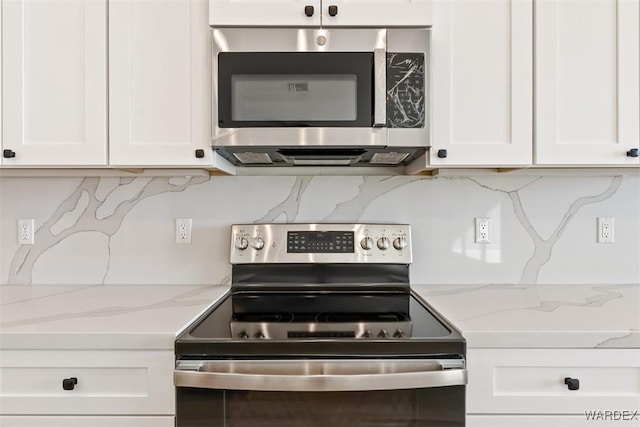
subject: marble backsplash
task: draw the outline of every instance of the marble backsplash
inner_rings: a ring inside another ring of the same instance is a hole
[[[223,284],[229,281],[230,267],[228,263],[229,226],[234,223],[271,222],[394,222],[411,224],[414,252],[411,276],[414,284],[640,284],[640,176],[557,177],[514,176],[507,174],[475,177],[333,176],[76,178],[0,178],[0,284]],[[596,217],[615,217],[615,244],[596,244]],[[193,218],[192,245],[175,245],[174,219]],[[492,243],[474,244],[474,217],[492,217]],[[17,245],[17,219],[35,218],[35,245]]]

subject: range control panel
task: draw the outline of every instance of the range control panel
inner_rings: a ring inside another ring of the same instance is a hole
[[[287,253],[354,253],[354,233],[351,231],[289,231],[287,234]]]
[[[231,253],[230,260],[232,264],[263,263],[384,263],[407,264],[412,263],[410,226],[405,224],[247,224],[245,225],[233,225],[231,232]]]

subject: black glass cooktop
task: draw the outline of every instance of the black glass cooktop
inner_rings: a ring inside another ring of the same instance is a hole
[[[412,333],[404,339],[449,337],[453,331],[447,327],[411,294],[405,293],[391,294],[387,293],[373,294],[348,293],[344,294],[306,293],[241,293],[227,296],[211,311],[191,328],[189,333],[192,338],[217,340],[222,339],[232,339],[230,325],[231,321],[246,322],[315,322],[319,323],[380,322],[393,322],[410,321],[412,325]]]
[[[250,358],[262,355],[285,357],[335,357],[382,357],[390,355],[397,357],[421,355],[464,354],[465,350],[464,338],[429,308],[414,292],[392,294],[324,293],[248,293],[234,294],[228,293],[179,336],[176,342],[176,354],[180,359],[197,358]],[[252,334],[248,337],[232,336],[231,327],[232,322],[245,322],[253,324],[287,322],[316,322],[320,325],[329,325],[331,331],[331,322],[341,323],[358,322],[396,322],[400,324],[410,323],[411,332],[399,337],[394,337],[392,329],[387,337],[380,337],[376,331],[370,336],[354,336],[336,328],[335,333],[324,332],[316,334],[297,333],[295,327],[286,339],[256,339]],[[382,311],[383,299],[387,305],[387,311]]]

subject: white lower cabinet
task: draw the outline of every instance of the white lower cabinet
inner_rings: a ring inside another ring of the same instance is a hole
[[[172,351],[146,351],[124,350],[120,351],[66,350],[3,350],[0,357],[0,420],[1,427],[34,425],[61,426],[89,425],[132,426],[163,425],[175,416],[175,396],[173,384],[174,357]],[[104,420],[92,417],[74,418],[69,415],[105,416]],[[158,424],[153,424],[154,417],[147,419],[141,416],[160,416]],[[30,417],[6,417],[10,415],[26,415]],[[87,419],[87,423],[83,424],[81,419]]]
[[[175,427],[174,416],[153,417],[151,416],[133,417],[107,416],[100,417],[78,416],[0,416],[0,426],[5,427]]]
[[[640,404],[640,349],[468,349],[468,373],[467,400],[468,426],[573,426],[602,425],[635,417],[634,423],[640,421]],[[566,382],[573,383],[575,389],[571,390]]]
[[[503,415],[474,415],[466,417],[466,427],[568,427],[597,426],[611,426],[616,425],[620,426],[620,420],[615,421],[613,420],[605,421],[599,420],[595,421],[587,420],[585,416],[561,415],[556,416],[551,415],[509,416]]]

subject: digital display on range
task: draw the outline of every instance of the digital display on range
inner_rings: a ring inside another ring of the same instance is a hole
[[[354,231],[287,231],[287,253],[354,253]]]

